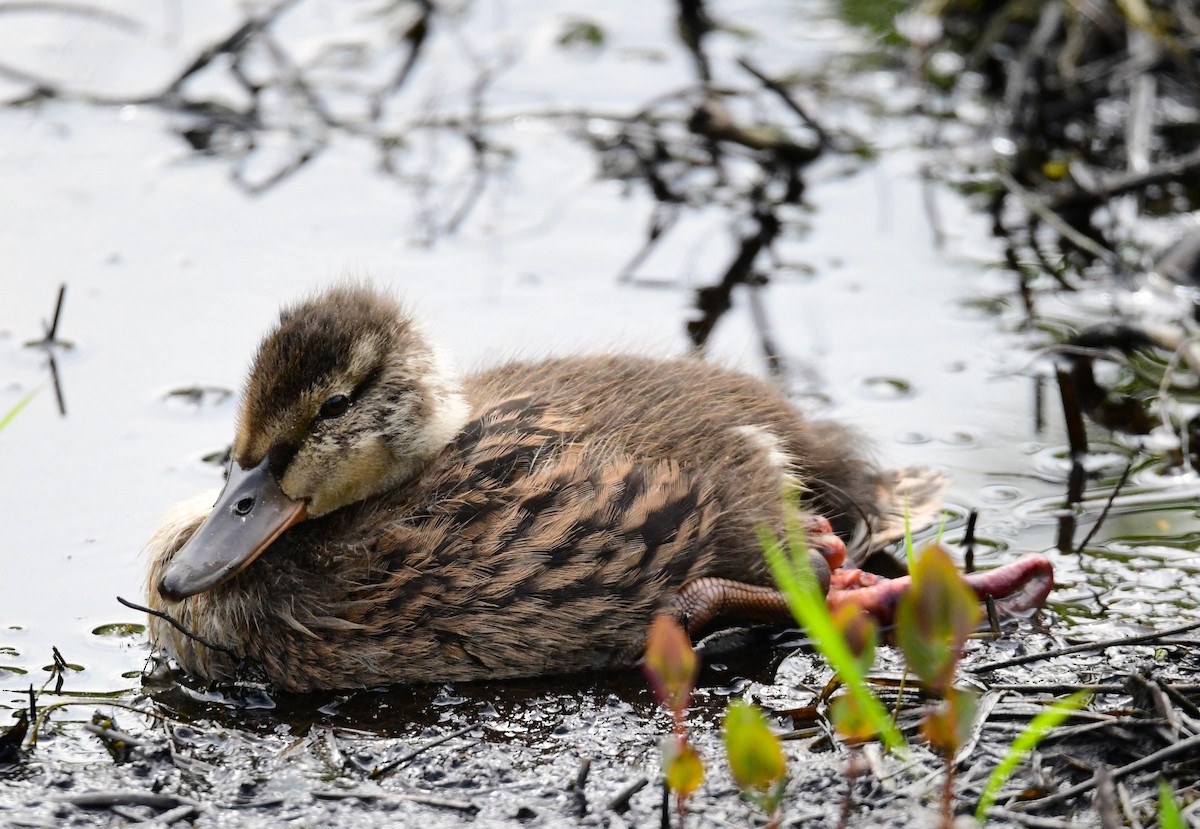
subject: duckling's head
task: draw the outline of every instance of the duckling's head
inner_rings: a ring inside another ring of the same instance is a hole
[[[213,588],[249,565],[286,528],[306,518],[318,517],[408,482],[453,440],[468,418],[469,407],[458,383],[415,323],[393,298],[365,286],[338,287],[282,312],[277,326],[263,339],[252,365],[241,401],[228,479],[210,517],[171,561],[158,587],[165,598],[176,600]]]

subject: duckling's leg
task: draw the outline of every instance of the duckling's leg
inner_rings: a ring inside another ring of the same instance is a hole
[[[772,588],[746,584],[727,579],[705,577],[687,583],[676,600],[676,613],[690,634],[694,635],[717,618],[728,617],[767,622],[786,622],[792,619],[787,601],[781,592]],[[811,552],[810,560],[831,609],[848,604],[862,609],[884,626],[892,623],[901,598],[911,587],[911,577],[888,579],[855,569],[841,569],[831,574],[826,558],[817,552]],[[964,579],[981,600],[996,599],[1001,612],[1009,614],[1030,610],[1043,605],[1053,585],[1053,567],[1047,559],[1038,555],[1027,555],[1017,560],[992,570],[964,575]]]
[[[792,621],[792,615],[786,598],[779,590],[769,587],[754,585],[723,578],[703,577],[688,582],[677,597],[675,603],[675,613],[690,635],[694,635],[718,618],[728,617],[751,621],[780,623]],[[822,554],[810,551],[810,563],[823,594],[828,592],[831,575],[830,565]]]
[[[790,623],[792,616],[786,598],[781,592],[773,588],[741,582],[726,578],[703,577],[686,583],[676,599],[675,613],[691,635],[695,634],[716,619],[723,617],[771,623]],[[802,515],[810,558],[810,565],[823,594],[829,593],[832,576],[845,564],[847,555],[845,543],[833,532],[830,522],[822,516],[809,513]]]

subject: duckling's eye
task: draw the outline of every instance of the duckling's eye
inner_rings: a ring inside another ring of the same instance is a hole
[[[331,397],[323,403],[318,413],[318,417],[321,419],[337,418],[345,414],[349,407],[351,400],[347,395],[339,394]]]

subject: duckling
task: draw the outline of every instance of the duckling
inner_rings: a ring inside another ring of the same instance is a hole
[[[630,665],[639,657],[647,628],[657,613],[674,613],[694,631],[720,617],[779,617],[787,612],[764,563],[756,528],[785,532],[786,487],[801,487],[814,561],[824,579],[846,554],[855,562],[897,532],[904,501],[916,512],[934,507],[940,478],[881,471],[866,455],[861,438],[842,425],[804,418],[773,387],[750,376],[696,360],[613,355],[512,362],[458,378],[406,310],[384,291],[344,284],[286,309],[258,348],[240,401],[227,480],[217,501],[191,502],[169,516],[149,545],[147,591],[151,608],[174,619],[188,634],[155,615],[150,618],[151,643],[191,673],[210,680],[231,679],[244,659],[258,664],[280,689],[299,692],[392,684],[527,677]]]

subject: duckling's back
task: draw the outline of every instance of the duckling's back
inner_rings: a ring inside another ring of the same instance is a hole
[[[466,393],[477,412],[505,403],[512,407],[535,406],[577,442],[640,461],[670,461],[711,488],[722,513],[714,533],[720,554],[719,575],[742,580],[767,578],[756,530],[759,524],[782,530],[785,484],[800,485],[804,508],[825,517],[848,544],[852,559],[858,560],[882,537],[892,536],[898,476],[880,472],[866,454],[865,440],[841,424],[806,419],[770,385],[755,378],[694,359],[662,360],[636,356],[600,356],[510,363],[465,378]],[[937,486],[912,492],[913,503],[932,499]]]

